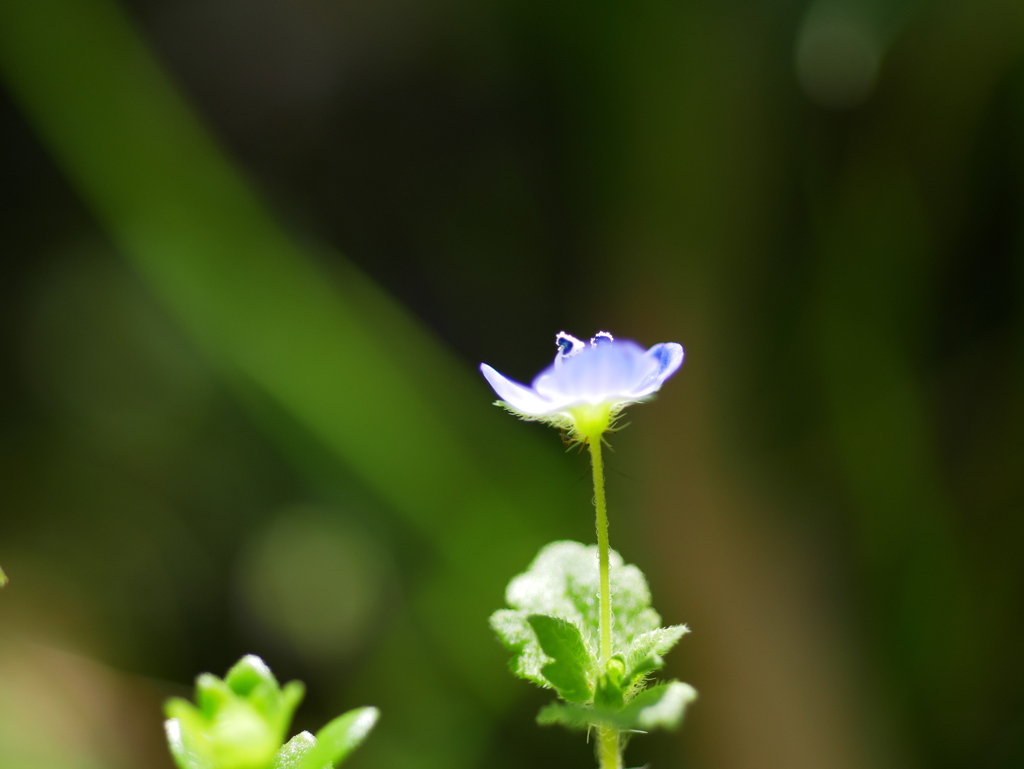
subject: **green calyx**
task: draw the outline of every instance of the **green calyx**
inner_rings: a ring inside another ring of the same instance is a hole
[[[602,435],[612,427],[616,416],[621,407],[616,408],[610,403],[595,404],[584,404],[570,409],[571,419],[571,433],[573,438],[585,444],[600,440]]]
[[[536,421],[558,428],[567,436],[569,442],[587,444],[599,440],[604,433],[615,428],[616,419],[628,402],[606,402],[598,404],[581,404],[559,412],[541,415],[532,415],[521,412],[509,403],[499,400],[494,404],[504,408],[514,415],[525,421]]]

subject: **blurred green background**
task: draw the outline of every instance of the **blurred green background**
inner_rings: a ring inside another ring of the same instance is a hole
[[[507,582],[547,540],[593,539],[586,457],[563,451],[556,432],[503,415],[476,369],[480,360],[525,381],[551,360],[555,331],[683,343],[688,362],[653,404],[635,407],[609,458],[612,544],[647,572],[663,618],[694,630],[669,657],[669,671],[701,692],[681,732],[636,739],[628,763],[699,769],[1011,768],[1024,766],[1024,557],[1024,6],[1017,0],[644,0],[632,3],[519,0],[3,0],[0,18],[0,562],[12,581],[0,594],[0,765],[5,769],[168,768],[160,727],[162,698],[186,692],[198,671],[222,673],[245,652],[261,654],[281,678],[308,682],[296,728],[315,728],[344,709],[373,703],[384,711],[380,726],[347,766],[404,769],[592,766],[583,738],[532,724],[547,695],[513,679],[486,623]]]

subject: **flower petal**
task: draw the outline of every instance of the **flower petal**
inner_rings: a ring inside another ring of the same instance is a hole
[[[505,377],[487,364],[481,364],[480,370],[500,399],[517,411],[529,416],[540,416],[552,412],[552,404],[527,387]]]
[[[647,357],[643,349],[631,341],[610,341],[583,350],[576,355],[562,361],[560,366],[550,366],[533,381],[533,390],[551,402],[553,408],[564,408],[571,405],[583,403],[597,404],[615,400],[633,400],[635,389],[646,384],[656,374],[659,363]]]
[[[647,350],[644,357],[652,362],[656,367],[640,385],[635,393],[637,397],[645,397],[657,391],[665,381],[679,369],[684,359],[684,348],[677,343],[660,343]]]

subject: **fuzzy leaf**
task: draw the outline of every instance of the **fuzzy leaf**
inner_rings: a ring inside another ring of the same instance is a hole
[[[373,707],[364,707],[352,710],[331,721],[317,733],[314,746],[295,767],[295,769],[322,769],[340,764],[366,737],[375,725],[379,717],[379,711]]]
[[[577,704],[552,703],[544,707],[537,716],[537,723],[543,725],[560,724],[572,729],[587,729],[593,726],[610,726],[624,731],[631,730],[648,731],[655,728],[671,729],[677,727],[681,720],[686,707],[697,695],[692,686],[676,681],[653,687],[641,693],[620,711]]]
[[[241,658],[228,672],[224,678],[224,682],[236,694],[243,697],[247,696],[261,684],[273,690],[279,689],[279,683],[264,661],[258,656],[250,654]]]
[[[545,688],[553,688],[541,671],[548,660],[540,647],[535,634],[528,622],[526,612],[504,609],[495,612],[490,618],[490,625],[504,645],[514,653],[510,668],[514,674]]]
[[[196,677],[196,701],[199,711],[208,719],[212,719],[218,711],[228,703],[237,698],[224,681],[215,675],[208,673],[202,673]]]
[[[506,646],[516,654],[511,667],[516,674],[541,686],[552,688],[542,670],[549,661],[527,619],[531,615],[546,615],[564,620],[577,627],[591,658],[597,659],[599,645],[598,548],[569,541],[553,542],[542,548],[526,572],[515,577],[506,590],[506,602],[513,608],[497,611],[491,618],[491,625]],[[624,565],[620,556],[610,551],[610,581],[612,597],[612,653],[626,653],[640,636],[658,628],[661,619],[650,605],[650,592],[643,574],[633,565]]]
[[[584,642],[578,627],[566,620],[546,615],[529,615],[527,620],[534,631],[543,653],[555,660],[541,668],[542,674],[564,700],[571,702],[585,702],[591,699],[594,690],[591,681],[594,661]]]
[[[622,729],[636,729],[646,731],[656,728],[675,729],[681,722],[686,706],[696,698],[696,692],[690,685],[677,681],[655,686],[642,692],[633,699],[619,715]]]
[[[608,676],[603,676],[597,688],[593,705],[596,711],[601,712],[616,712],[622,709],[624,705],[625,693],[618,685],[615,681],[611,680]]]
[[[570,729],[581,730],[588,729],[595,721],[595,713],[594,708],[578,704],[569,704],[554,702],[541,709],[536,720],[538,724],[543,726],[559,724]]]
[[[271,769],[301,769],[307,757],[316,745],[316,738],[306,730],[296,735],[283,745],[275,756]]]
[[[176,717],[165,720],[165,732],[167,737],[169,749],[176,766],[180,769],[216,769],[208,753],[202,749],[202,743],[197,744],[196,737],[202,737],[192,730],[184,726],[182,719]]]
[[[662,656],[674,646],[683,635],[689,631],[685,625],[677,625],[651,630],[636,637],[624,656],[624,660],[627,672],[623,680],[625,686],[635,685],[652,672],[662,667],[663,663]]]
[[[678,642],[683,635],[690,631],[686,625],[676,625],[667,627],[657,628],[644,633],[636,637],[625,654],[625,661],[627,669],[631,669],[643,659],[653,654],[664,655]]]

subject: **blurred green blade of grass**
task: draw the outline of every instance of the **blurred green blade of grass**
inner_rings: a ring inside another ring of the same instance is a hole
[[[432,542],[444,566],[435,582],[423,586],[419,600],[440,644],[473,691],[495,704],[510,690],[502,664],[492,668],[496,652],[486,651],[486,618],[500,600],[504,580],[527,562],[539,543],[551,538],[558,518],[553,491],[568,485],[514,422],[492,407],[489,392],[401,307],[354,268],[342,267],[341,279],[327,277],[275,223],[186,106],[117,6],[109,0],[6,0],[0,4],[0,69],[17,101],[98,219],[229,381],[257,388],[326,446],[392,508]]]
[[[928,397],[918,373],[908,364],[920,333],[913,320],[925,316],[929,246],[920,190],[906,168],[886,155],[884,148],[872,148],[875,154],[860,157],[845,181],[845,188],[821,217],[820,252],[822,268],[817,309],[818,343],[825,393],[838,453],[858,515],[858,547],[886,621],[890,676],[904,678],[904,689],[927,693],[926,704],[913,703],[914,710],[926,708],[954,739],[964,704],[978,702],[980,675],[976,611],[972,605],[964,555],[928,409]],[[868,351],[866,358],[850,351]]]

